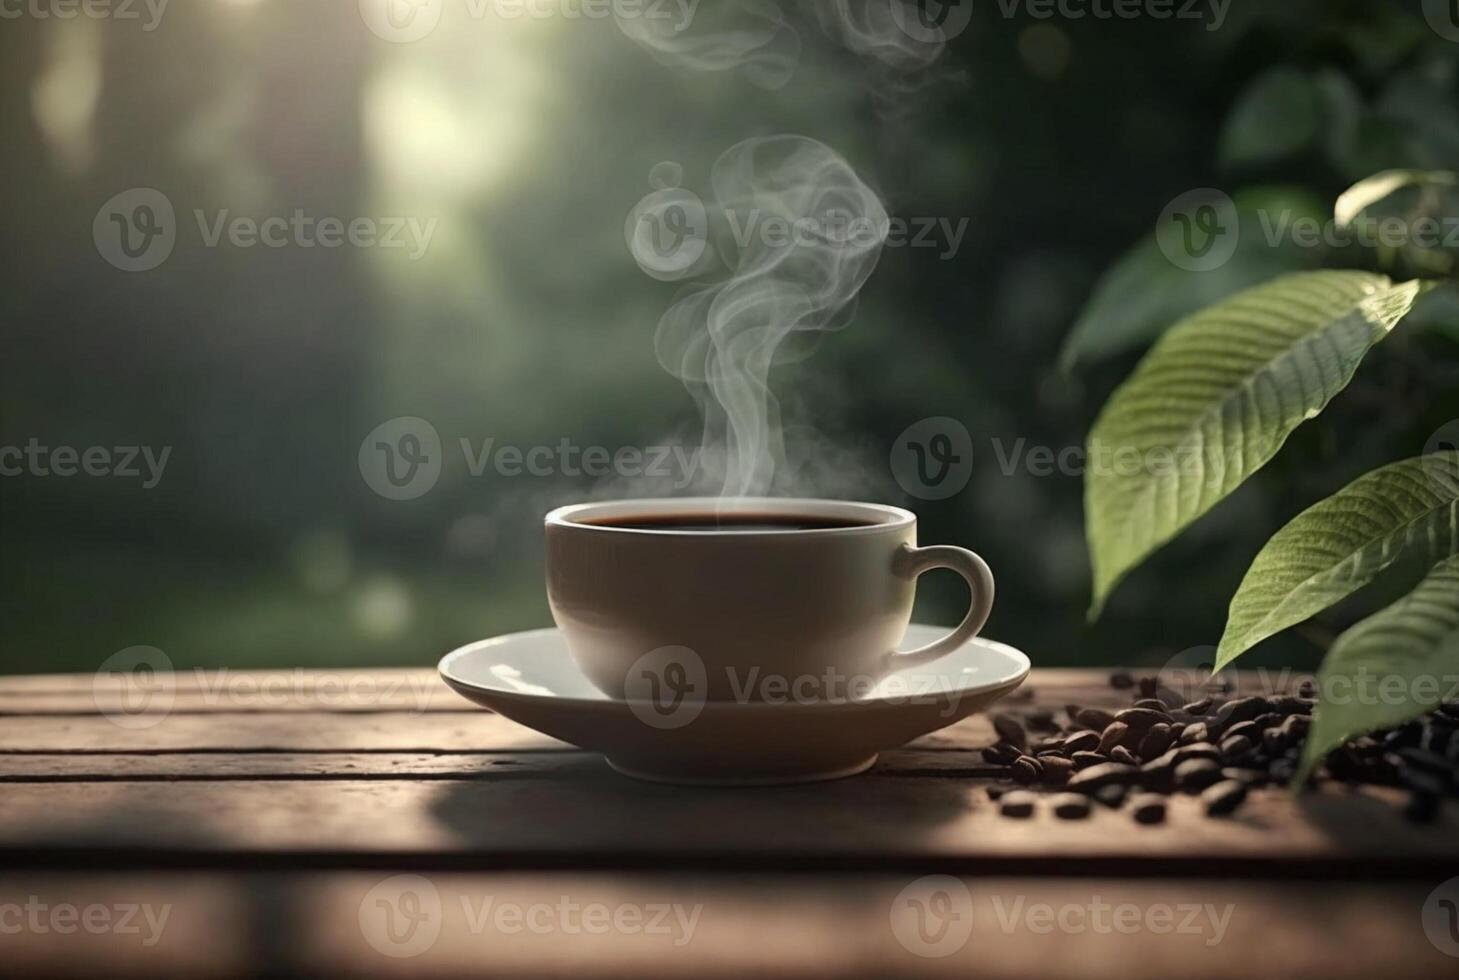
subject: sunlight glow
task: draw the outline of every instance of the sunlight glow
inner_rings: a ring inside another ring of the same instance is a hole
[[[66,25],[66,30],[52,30],[47,62],[35,81],[31,93],[32,108],[38,125],[60,168],[71,174],[83,172],[91,165],[93,154],[92,125],[100,91],[101,76],[99,30],[96,21],[83,19]]]

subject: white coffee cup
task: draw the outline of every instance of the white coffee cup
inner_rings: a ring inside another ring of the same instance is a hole
[[[826,500],[685,498],[632,500],[582,504],[555,509],[545,518],[547,589],[552,613],[576,662],[593,683],[611,697],[635,700],[636,665],[663,659],[661,651],[674,650],[673,659],[694,661],[695,696],[708,700],[765,700],[755,680],[770,674],[799,684],[799,693],[848,689],[858,679],[875,679],[904,667],[926,664],[962,646],[980,631],[992,608],[995,582],[987,565],[971,550],[950,546],[917,547],[915,514],[886,505]],[[940,640],[909,652],[896,651],[911,618],[917,577],[937,567],[955,570],[967,580],[972,596],[962,623]]]

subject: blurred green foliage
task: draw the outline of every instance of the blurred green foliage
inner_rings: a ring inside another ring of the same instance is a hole
[[[791,131],[835,146],[883,193],[892,214],[971,219],[955,257],[924,249],[889,250],[864,292],[856,321],[776,377],[788,419],[847,449],[846,477],[866,495],[915,507],[924,539],[976,546],[999,573],[1000,597],[988,633],[1026,648],[1039,664],[1157,661],[1220,636],[1224,604],[1260,543],[1297,510],[1377,463],[1417,453],[1437,426],[1459,415],[1455,380],[1427,350],[1458,335],[1452,306],[1427,313],[1432,326],[1375,350],[1342,403],[1300,431],[1281,458],[1128,581],[1095,628],[1082,622],[1089,591],[1077,472],[1046,476],[1000,466],[998,446],[1081,446],[1094,410],[1162,326],[1275,268],[1378,264],[1379,256],[1243,246],[1219,276],[1163,267],[1147,242],[1163,206],[1201,186],[1324,214],[1351,181],[1386,168],[1441,169],[1459,158],[1459,45],[1431,30],[1418,3],[1235,1],[1220,30],[1176,20],[1042,19],[984,4],[927,77],[888,80],[791,11],[805,41],[796,77],[768,93],[735,74],[685,75],[655,62],[604,21],[456,21],[417,44],[391,45],[362,30],[355,3],[178,3],[154,33],[107,22],[18,20],[0,32],[7,258],[0,275],[0,445],[173,446],[167,477],[152,491],[119,479],[0,478],[0,672],[87,670],[124,646],[156,645],[180,665],[427,664],[464,640],[549,622],[541,587],[540,514],[553,504],[609,491],[588,478],[473,475],[456,455],[431,493],[408,503],[382,500],[362,480],[356,456],[365,433],[395,415],[429,418],[449,448],[462,438],[514,445],[640,446],[696,437],[693,402],[653,357],[653,328],[675,291],[641,274],[623,244],[623,223],[658,161],[679,161],[688,187],[704,189],[711,161],[744,136]],[[206,213],[438,217],[439,230],[426,259],[367,249],[204,249],[190,216]],[[96,210],[117,192],[140,185],[165,192],[183,220],[177,251],[155,272],[126,276],[101,261],[90,237]],[[974,437],[973,479],[962,494],[930,504],[906,499],[887,470],[896,434],[929,415],[959,418]],[[926,581],[918,617],[944,621],[961,607],[960,584]],[[1075,321],[1089,356],[1070,373],[1057,363]],[[1271,654],[1311,663],[1318,650],[1295,641]]]

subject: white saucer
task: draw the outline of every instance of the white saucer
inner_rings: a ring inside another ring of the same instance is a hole
[[[758,785],[831,779],[860,773],[875,764],[878,752],[949,725],[979,711],[1017,687],[1028,674],[1031,663],[1021,651],[980,637],[931,664],[892,672],[864,698],[801,703],[682,702],[668,713],[650,701],[622,701],[606,696],[579,671],[557,629],[541,629],[478,641],[445,656],[438,667],[444,680],[463,696],[527,727],[591,751],[601,752],[613,768],[632,777],[661,782],[714,785]],[[913,624],[902,646],[920,646],[946,634],[947,628]]]

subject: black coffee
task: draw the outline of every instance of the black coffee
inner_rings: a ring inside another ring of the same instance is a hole
[[[723,514],[650,514],[621,519],[602,519],[583,522],[590,525],[639,530],[721,532],[759,532],[824,530],[874,526],[871,521],[796,514],[761,514],[746,512]]]

